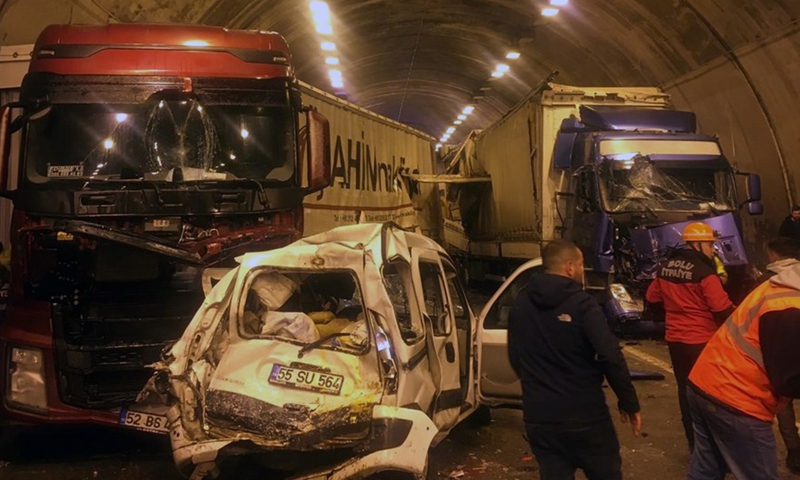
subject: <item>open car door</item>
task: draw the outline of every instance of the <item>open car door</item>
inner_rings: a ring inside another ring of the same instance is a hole
[[[520,405],[522,400],[521,384],[508,359],[508,319],[518,294],[524,289],[533,273],[543,272],[542,259],[534,259],[520,266],[499,288],[484,307],[478,319],[478,369],[479,373],[478,392],[480,403],[491,406],[500,405]]]
[[[423,314],[426,333],[427,348],[432,375],[436,386],[433,414],[433,420],[440,431],[448,431],[457,421],[462,407],[462,396],[458,336],[455,326],[454,307],[448,293],[445,273],[438,253],[432,250],[412,249],[413,271],[415,288]]]

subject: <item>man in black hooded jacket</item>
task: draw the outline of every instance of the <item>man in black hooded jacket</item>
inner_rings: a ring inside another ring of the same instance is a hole
[[[581,468],[589,480],[614,480],[622,478],[619,444],[602,388],[605,377],[619,399],[618,406],[623,422],[630,421],[635,435],[639,434],[642,420],[637,396],[621,349],[600,307],[583,289],[583,254],[573,243],[559,240],[550,243],[543,252],[544,274],[533,274],[527,286],[517,297],[509,319],[508,342],[510,362],[522,382],[523,396],[523,416],[527,437],[539,465],[542,480],[572,479],[576,470]]]

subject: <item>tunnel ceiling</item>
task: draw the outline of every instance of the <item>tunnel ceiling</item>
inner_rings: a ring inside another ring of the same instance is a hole
[[[661,85],[698,69],[740,47],[766,41],[797,28],[800,0],[572,0],[554,17],[542,17],[541,9],[548,6],[547,0],[329,0],[335,42],[338,47],[345,87],[341,90],[331,88],[318,33],[314,30],[308,1],[289,0],[0,0],[0,43],[7,45],[32,43],[40,29],[50,23],[161,22],[196,23],[246,29],[269,29],[283,33],[291,46],[299,78],[380,113],[439,137],[468,103],[477,108],[452,138],[456,141],[471,128],[482,128],[497,119],[551,72],[558,71],[557,82],[581,85]],[[490,76],[498,63],[508,64],[511,70],[501,79]],[[517,49],[522,55],[518,60],[505,60],[506,52]]]

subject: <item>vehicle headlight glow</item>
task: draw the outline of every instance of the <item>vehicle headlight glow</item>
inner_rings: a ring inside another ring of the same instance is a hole
[[[47,398],[43,360],[43,354],[42,349],[13,347],[11,351],[9,366],[8,399],[9,403],[16,404],[24,407],[43,410],[47,410]]]

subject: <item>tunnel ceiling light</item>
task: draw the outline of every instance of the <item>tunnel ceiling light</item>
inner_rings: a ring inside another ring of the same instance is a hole
[[[457,118],[458,120],[462,120],[462,121],[467,119],[467,116],[462,114],[458,115]]]
[[[325,59],[325,63],[328,65],[338,65],[340,62],[338,58],[336,57],[328,57]]]
[[[548,17],[552,17],[556,16],[559,12],[559,8],[551,8],[547,7],[549,8],[544,8],[542,11],[542,15]]]
[[[554,6],[561,7],[566,6],[569,2],[569,0],[550,0],[550,4]]]
[[[461,120],[456,120],[455,122],[454,120],[454,125],[460,125],[464,122]]]
[[[333,34],[333,30],[331,25],[329,24],[316,24],[316,31],[321,34],[324,35],[331,35]]]
[[[506,58],[510,60],[515,60],[519,58],[520,58],[521,54],[519,52],[515,51],[511,51],[506,54]]]
[[[336,46],[334,42],[326,41],[321,43],[321,49],[324,51],[334,51],[336,50]]]
[[[337,80],[331,80],[331,87],[341,89],[345,87],[344,86],[343,80],[339,79]]]
[[[117,122],[120,123],[124,122],[128,117],[128,115],[124,113],[117,113],[115,117]]]
[[[496,78],[500,78],[504,76],[505,74],[505,73],[500,71],[496,71],[492,73],[492,77]]]
[[[464,108],[462,112],[463,114],[467,115],[471,114],[474,110],[475,107],[473,106],[468,106]]]
[[[498,64],[496,67],[496,71],[505,73],[509,71],[510,69],[510,67],[508,65],[504,64]]]
[[[310,2],[310,7],[312,14],[313,19],[315,23],[320,24],[331,24],[331,17],[329,8],[326,2],[322,1],[315,0]]]
[[[456,128],[451,126],[452,127],[447,128],[446,132],[447,134],[451,134],[455,132]]]

